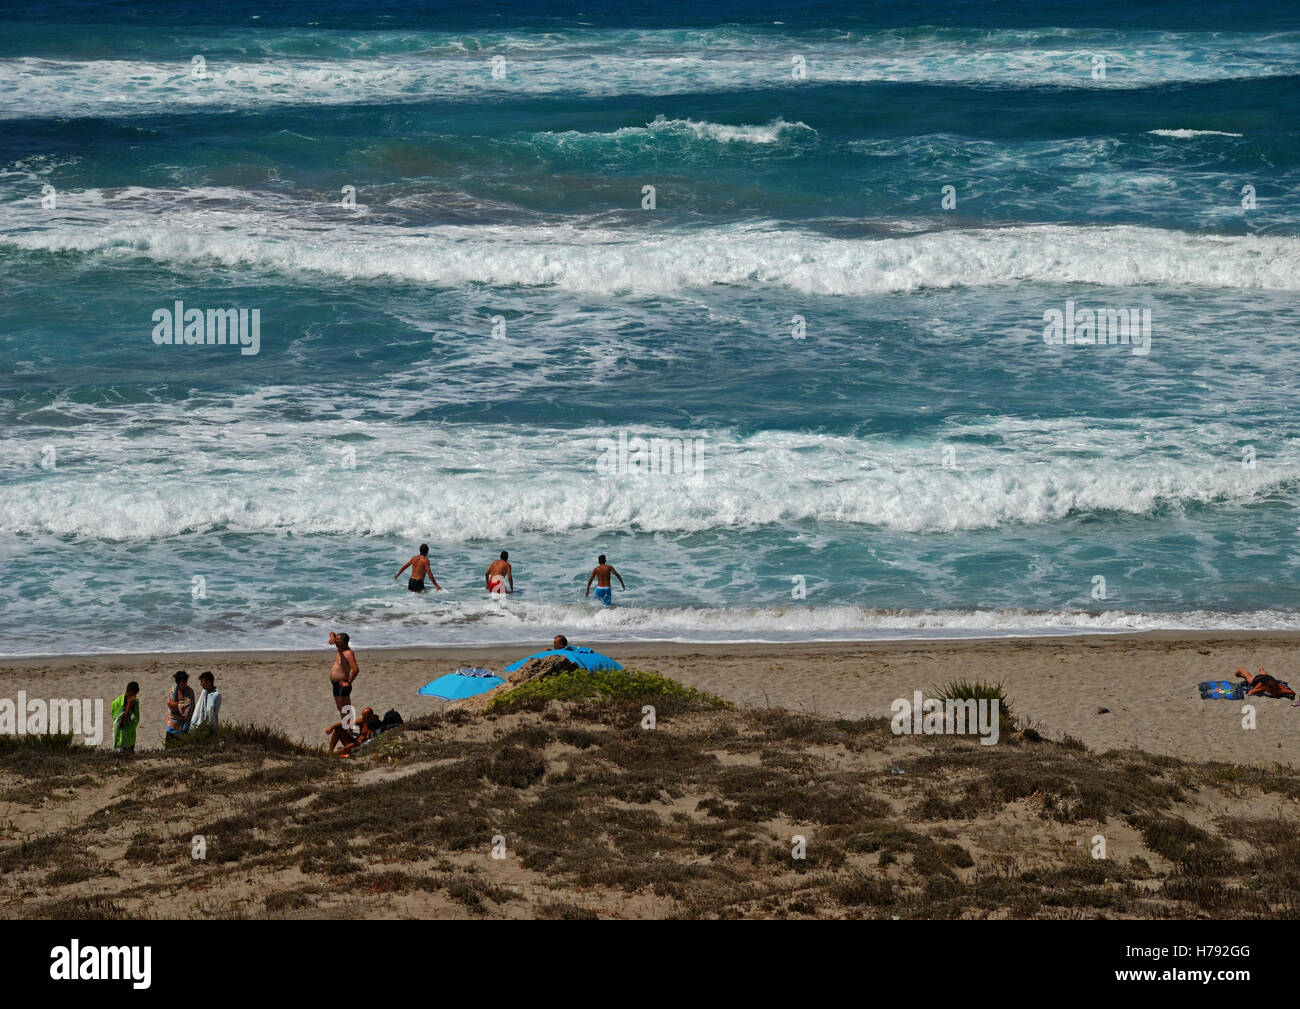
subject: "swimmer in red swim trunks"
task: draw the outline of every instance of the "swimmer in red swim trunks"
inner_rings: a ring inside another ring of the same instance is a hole
[[[514,593],[512,569],[508,561],[508,551],[503,550],[498,560],[493,562],[486,571],[485,579],[487,591],[494,594]]]

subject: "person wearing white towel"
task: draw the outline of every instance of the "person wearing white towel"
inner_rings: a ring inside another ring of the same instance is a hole
[[[192,729],[204,725],[209,726],[214,733],[219,727],[219,713],[222,697],[221,692],[215,686],[214,677],[211,672],[203,672],[199,678],[201,689],[190,724]]]

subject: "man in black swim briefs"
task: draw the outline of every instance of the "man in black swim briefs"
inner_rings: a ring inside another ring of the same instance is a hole
[[[419,554],[410,558],[394,576],[396,581],[407,568],[411,568],[411,576],[408,580],[408,591],[421,593],[425,591],[424,579],[426,575],[432,582],[437,591],[441,591],[441,587],[437,582],[432,572],[428,559],[429,544],[420,544]]]
[[[349,645],[350,639],[348,633],[338,632],[330,632],[329,643],[336,647],[336,653],[330,675],[332,690],[337,708],[342,715],[345,706],[349,705],[353,682],[359,670],[356,657]]]

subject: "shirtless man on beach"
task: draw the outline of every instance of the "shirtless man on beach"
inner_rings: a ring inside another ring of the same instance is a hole
[[[351,705],[350,697],[353,683],[359,671],[356,656],[349,646],[349,634],[330,632],[329,643],[337,648],[330,676],[333,694],[337,708],[342,715],[345,706]]]
[[[437,591],[441,591],[441,587],[432,572],[428,558],[429,544],[420,544],[419,554],[410,558],[395,575],[393,579],[397,580],[403,572],[410,568],[411,574],[408,580],[408,591],[422,594],[425,590],[424,579],[428,577]]]
[[[491,563],[485,574],[486,589],[490,593],[501,594],[514,592],[512,569],[508,561],[508,551],[503,550],[498,560]],[[508,589],[505,587],[508,581]]]
[[[596,597],[606,606],[610,606],[612,602],[612,594],[611,575],[619,580],[621,588],[625,591],[626,587],[621,576],[612,565],[607,564],[606,556],[602,554],[598,558],[598,564],[592,571],[587,583],[585,596],[589,597],[593,580],[597,582]]]

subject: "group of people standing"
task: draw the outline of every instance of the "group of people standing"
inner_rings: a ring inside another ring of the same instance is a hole
[[[222,698],[220,690],[216,688],[214,675],[210,672],[200,673],[199,680],[201,691],[197,699],[188,684],[188,673],[182,669],[174,674],[174,685],[167,698],[166,734],[163,742],[168,743],[196,728],[206,726],[214,731],[219,728],[219,715]],[[139,683],[132,681],[126,685],[125,692],[113,701],[110,710],[112,720],[114,751],[120,754],[134,753],[138,725],[140,720]]]
[[[429,578],[437,592],[442,590],[434,575],[428,557],[429,547],[427,543],[420,545],[418,554],[410,558],[393,577],[395,581],[409,569],[408,592],[423,593],[426,589],[424,578]],[[626,586],[621,576],[613,566],[607,563],[606,555],[601,554],[587,581],[585,596],[590,597],[592,582],[596,581],[596,598],[605,606],[612,605],[612,586],[611,577],[618,579],[621,588],[626,590]],[[498,559],[490,564],[485,573],[485,589],[493,594],[509,594],[514,592],[513,574],[508,551],[502,550]]]

